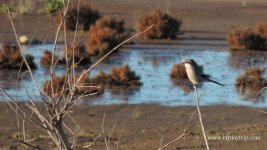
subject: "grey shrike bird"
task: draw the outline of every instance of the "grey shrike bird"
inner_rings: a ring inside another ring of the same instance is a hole
[[[194,85],[196,85],[203,82],[212,82],[221,86],[225,86],[222,84],[217,82],[210,79],[209,80],[209,76],[204,73],[202,67],[197,64],[193,59],[187,59],[183,61],[183,63],[185,66],[186,72],[189,79]]]

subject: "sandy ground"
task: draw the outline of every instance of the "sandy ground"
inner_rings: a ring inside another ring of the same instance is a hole
[[[181,34],[175,42],[179,43],[187,43],[196,48],[202,48],[223,49],[227,48],[227,43],[225,38],[228,32],[234,28],[253,26],[259,21],[266,20],[267,16],[266,10],[267,4],[264,0],[249,1],[233,0],[188,0],[184,1],[172,0],[108,0],[110,1],[103,0],[93,1],[88,1],[94,8],[99,10],[102,14],[115,16],[126,20],[126,26],[134,29],[134,25],[138,18],[150,10],[156,8],[162,9],[183,20],[183,24],[181,30]],[[184,129],[188,122],[189,117],[195,108],[190,106],[168,107],[150,104],[152,105],[83,106],[78,106],[73,115],[83,130],[77,142],[78,147],[88,144],[102,132],[101,127],[104,113],[106,114],[104,126],[106,136],[110,135],[110,142],[112,149],[116,149],[116,143],[119,139],[121,130],[123,129],[119,145],[120,149],[137,149],[142,150],[153,149],[157,149],[162,141],[162,145],[179,136]],[[206,106],[202,108],[204,122],[208,136],[260,136],[260,140],[253,141],[213,140],[209,140],[211,149],[222,150],[228,149],[229,150],[239,149],[250,150],[259,150],[266,149],[267,145],[266,141],[267,135],[267,115],[246,107],[224,106]],[[47,42],[52,42],[54,38],[57,26],[53,17],[45,13],[35,13],[16,17],[14,20],[17,30],[20,35],[25,34],[30,35],[37,39]],[[3,104],[0,104],[0,145],[1,149],[22,149],[24,148],[16,142],[16,135]],[[167,149],[179,149],[196,150],[205,149],[205,147],[196,113],[192,120],[189,131],[193,133],[169,146]],[[0,42],[14,42],[14,36],[9,22],[5,15],[0,14]],[[40,132],[40,129],[28,125],[28,130],[36,136],[30,138],[42,138],[36,142],[49,149],[54,146],[49,141],[44,132]],[[104,137],[103,135],[93,144],[92,149],[105,149]],[[78,33],[78,38],[80,42],[85,42],[88,33],[82,31]],[[63,37],[61,33],[59,40],[62,41]],[[73,33],[68,33],[72,38]],[[186,47],[184,44],[180,46]]]

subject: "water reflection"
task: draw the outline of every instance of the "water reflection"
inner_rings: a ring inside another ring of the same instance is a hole
[[[182,80],[177,80],[171,79],[173,83],[173,87],[176,88],[177,87],[183,90],[185,94],[189,94],[189,93],[194,91],[194,89],[191,82],[187,79],[188,80],[184,80],[180,79]]]
[[[258,51],[240,50],[236,50],[238,51],[230,51],[229,50],[230,54],[228,58],[228,63],[230,67],[237,69],[245,69],[249,67],[256,66],[262,66],[266,64],[267,62],[267,54],[266,52]]]
[[[89,72],[90,76],[97,75],[99,70],[102,70],[108,73],[111,67],[129,64],[130,68],[136,72],[141,78],[142,86],[136,89],[120,88],[106,88],[105,92],[102,96],[90,97],[86,99],[86,103],[95,104],[128,103],[154,103],[172,105],[194,105],[194,93],[192,92],[193,88],[190,82],[184,80],[173,82],[170,78],[169,74],[172,68],[173,64],[181,63],[182,60],[186,58],[191,58],[196,60],[199,64],[203,65],[206,73],[212,75],[212,79],[223,82],[226,86],[222,88],[218,88],[216,84],[208,83],[202,84],[200,89],[203,105],[224,104],[260,106],[267,106],[267,103],[263,99],[256,101],[253,97],[245,98],[247,96],[240,96],[236,90],[234,85],[236,77],[249,66],[254,66],[256,65],[262,67],[267,64],[267,54],[263,52],[234,52],[223,50],[213,51],[215,50],[198,49],[188,50],[183,47],[177,48],[177,44],[165,45],[149,45],[141,44],[141,45],[125,47],[117,53],[115,53],[106,59]],[[39,85],[42,85],[48,79],[49,75],[48,70],[41,67],[39,63],[42,55],[45,49],[54,49],[52,44],[33,46],[27,50],[27,54],[32,54],[35,58],[34,62],[38,65],[38,69],[34,71],[34,75],[36,78]],[[0,72],[0,84],[1,88],[6,87],[12,87],[7,90],[10,94],[14,94],[14,85],[16,85],[17,73],[8,71],[8,73],[4,73],[2,69]],[[25,85],[33,96],[38,94],[31,80],[23,80]],[[56,74],[60,76],[65,73],[64,67],[62,68],[58,67],[56,70]],[[18,93],[20,99],[25,99],[25,91],[22,87]],[[247,94],[247,90],[241,90],[241,92]],[[253,102],[247,100],[252,98]],[[77,70],[78,74],[82,70]]]
[[[18,75],[19,71],[13,70],[1,70],[0,73],[0,88],[4,89],[15,88],[17,87],[18,81]]]
[[[17,70],[5,70],[5,69],[0,71],[0,88],[5,89],[13,89],[20,88],[22,79],[23,81],[31,79],[30,78],[30,76],[28,72],[24,71],[25,72],[20,72]]]
[[[252,89],[247,87],[239,87],[241,88],[237,88],[237,91],[239,95],[242,99],[242,100],[247,101],[249,101],[255,103],[261,103],[265,102],[265,92],[259,93],[257,93],[259,92],[254,90],[256,89]]]
[[[115,98],[119,98],[121,101],[122,102],[128,102],[129,98],[129,97],[134,96],[136,92],[140,91],[140,87],[136,86],[137,87],[133,87],[119,86],[112,86],[114,87],[109,87],[107,91],[110,92],[111,97]]]

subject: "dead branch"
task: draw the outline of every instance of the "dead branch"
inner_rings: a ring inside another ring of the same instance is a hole
[[[174,139],[163,146],[159,148],[158,149],[158,150],[162,150],[166,148],[170,145],[186,136],[192,133],[190,132],[188,132],[188,131],[190,127],[191,121],[193,117],[193,116],[197,110],[195,110],[190,116],[188,123],[183,132],[180,136]],[[162,138],[160,143],[160,147],[163,139],[164,138]]]

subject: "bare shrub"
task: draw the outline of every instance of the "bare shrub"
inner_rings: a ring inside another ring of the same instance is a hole
[[[21,68],[22,71],[26,70],[27,68],[25,64],[24,62],[23,64],[23,58],[20,51],[17,46],[13,45],[5,44],[3,44],[1,49],[0,50],[0,68],[3,69],[10,69],[19,70]],[[32,56],[28,55],[26,55],[25,58],[28,62],[31,69],[35,69],[36,67],[35,63],[34,62],[34,58]]]
[[[129,35],[125,28],[124,27],[124,21],[111,18],[107,17],[102,17],[102,18],[96,21],[95,25],[91,26],[89,36],[87,41],[87,45],[88,53],[91,55],[95,55],[102,56],[108,52],[110,50],[120,43]]]
[[[78,25],[78,29],[87,30],[89,30],[90,26],[95,23],[95,21],[101,17],[101,16],[97,10],[93,10],[89,5],[84,5],[80,7],[79,12]],[[74,5],[72,5],[71,7],[70,5],[68,12],[67,11],[65,22],[66,20],[66,26],[68,30],[74,31],[76,27],[77,18],[78,14],[78,7]],[[58,10],[57,12],[56,19],[57,22],[60,22],[62,15],[63,17],[62,10]]]
[[[267,21],[262,21],[264,22],[260,22],[256,27],[257,34],[258,32],[259,34],[267,39]]]
[[[247,69],[245,73],[237,77],[235,85],[238,92],[242,94],[246,94],[247,96],[256,96],[259,91],[263,88],[267,86],[267,82],[263,77],[263,70],[257,67],[255,67]],[[248,93],[249,95],[247,95]]]
[[[24,56],[21,56],[27,67],[28,72],[40,97],[40,101],[35,99],[33,100],[31,95],[28,93],[25,105],[21,106],[15,97],[8,94],[4,89],[0,89],[1,100],[2,99],[7,107],[8,115],[17,132],[17,136],[16,137],[20,143],[31,149],[46,149],[37,144],[43,138],[37,137],[31,138],[32,135],[27,128],[36,126],[46,132],[49,138],[55,145],[57,149],[66,149],[70,150],[75,148],[76,138],[80,131],[82,131],[80,127],[71,115],[72,115],[73,109],[79,101],[83,100],[83,97],[90,95],[99,94],[87,92],[87,88],[94,87],[87,84],[88,79],[87,75],[93,68],[106,58],[109,54],[117,49],[121,45],[122,45],[153,27],[152,25],[149,28],[129,38],[121,43],[106,55],[102,57],[89,67],[81,72],[78,77],[75,70],[76,66],[74,65],[65,67],[65,74],[61,77],[56,77],[55,74],[54,66],[51,66],[50,73],[50,80],[46,82],[42,91],[35,77]],[[8,15],[21,53],[23,54],[14,23],[11,17],[9,9],[7,9]],[[57,39],[62,26],[63,18],[57,30],[56,39]],[[68,1],[67,6],[65,6],[64,14],[66,13],[70,1]],[[54,44],[53,55],[56,51],[56,40]],[[0,55],[0,59],[4,60],[5,56],[4,53]],[[81,92],[82,94],[77,96],[76,94]],[[90,146],[87,145],[83,148],[90,147]]]
[[[174,39],[177,37],[177,33],[179,32],[182,21],[174,18],[170,15],[159,10],[154,10],[143,17],[139,19],[139,20],[136,26],[138,32],[143,30],[149,26],[153,24],[156,24],[155,28],[147,32],[140,37],[143,37],[145,39]]]

